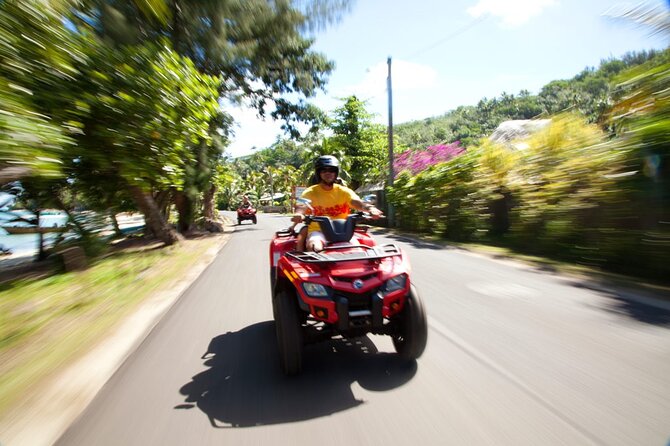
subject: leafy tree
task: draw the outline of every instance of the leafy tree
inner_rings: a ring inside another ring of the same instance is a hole
[[[383,127],[372,123],[372,116],[365,110],[365,103],[354,96],[343,99],[343,105],[334,111],[331,127],[334,134],[330,142],[341,149],[350,164],[348,171],[351,181],[351,186],[354,190],[366,182],[383,179],[386,152],[386,140]]]
[[[294,137],[299,136],[295,122],[307,122],[317,126],[323,121],[324,115],[320,110],[301,99],[313,95],[324,86],[332,65],[324,56],[311,50],[313,40],[304,36],[302,31],[324,25],[338,18],[348,7],[350,0],[311,0],[296,2],[285,0],[269,2],[265,0],[233,0],[217,1],[173,0],[163,2],[167,13],[154,16],[139,13],[144,2],[160,3],[160,0],[126,1],[97,0],[87,11],[95,20],[80,20],[81,26],[90,26],[101,36],[117,45],[137,44],[168,36],[174,51],[192,60],[200,72],[221,77],[224,81],[219,86],[219,94],[233,101],[245,101],[257,109],[260,116],[270,115],[284,121],[283,128]],[[180,214],[180,226],[185,227],[192,218],[193,201],[211,187],[204,180],[214,171],[206,166],[216,162],[218,155],[210,151],[212,158],[207,162],[201,162],[192,167],[191,174],[200,179],[191,182],[184,191],[178,191]]]
[[[345,148],[333,137],[322,137],[318,140],[314,139],[303,144],[302,149],[302,159],[298,172],[299,184],[304,185],[312,185],[318,183],[319,180],[315,174],[314,164],[318,157],[326,155],[331,155],[336,157],[340,163],[339,172],[339,178],[348,184],[352,181],[351,169],[353,158],[347,155]]]
[[[243,182],[231,164],[230,169],[230,178],[221,187],[217,200],[217,205],[219,209],[232,209],[239,204],[241,196],[243,192]]]
[[[69,90],[72,81],[77,73],[73,63],[83,57],[77,39],[64,28],[61,21],[62,11],[55,7],[55,3],[35,0],[7,0],[0,3],[0,141],[0,184],[31,175],[54,177],[62,175],[61,160],[64,148],[72,143],[67,111],[71,110],[72,96]]]
[[[159,20],[137,12],[141,9],[137,2],[125,1],[99,0],[85,11],[96,20],[80,19],[80,26],[90,26],[100,35],[117,44],[136,44],[167,36],[176,52],[192,60],[200,72],[221,77],[226,81],[219,86],[220,94],[232,98],[244,96],[264,117],[271,103],[276,107],[270,113],[274,118],[285,120],[285,129],[297,136],[294,121],[312,122],[323,117],[318,109],[301,100],[289,101],[287,97],[311,96],[324,86],[332,65],[323,55],[310,50],[314,40],[302,36],[301,30],[309,24],[324,24],[338,17],[351,3],[345,0],[331,1],[320,0],[304,1],[296,5],[287,0],[269,2],[265,0],[233,0],[219,1],[173,0],[166,2],[168,20]]]
[[[209,124],[218,114],[217,90],[219,79],[198,73],[191,62],[158,45],[146,45],[141,47],[128,47],[113,49],[99,48],[90,56],[93,63],[82,79],[83,89],[86,93],[83,100],[90,113],[83,123],[84,132],[76,138],[78,143],[74,167],[83,166],[96,172],[117,176],[123,180],[139,208],[145,215],[149,229],[166,243],[174,243],[178,238],[160,213],[153,199],[152,192],[174,188],[181,191],[188,183],[189,167],[197,162],[197,154],[193,149],[202,141],[209,141],[211,137]]]

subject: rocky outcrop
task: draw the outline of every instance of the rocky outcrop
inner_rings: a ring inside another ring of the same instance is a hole
[[[545,128],[551,123],[551,119],[539,119],[537,120],[511,120],[502,122],[491,135],[489,139],[494,142],[499,143],[514,149],[523,149],[525,146],[522,141],[540,130]]]

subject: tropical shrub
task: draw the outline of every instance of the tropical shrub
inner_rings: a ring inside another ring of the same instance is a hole
[[[401,172],[407,170],[413,174],[416,174],[423,171],[429,167],[449,160],[465,152],[458,142],[450,144],[441,144],[429,146],[424,150],[407,150],[400,153],[394,157],[394,171],[396,176]]]

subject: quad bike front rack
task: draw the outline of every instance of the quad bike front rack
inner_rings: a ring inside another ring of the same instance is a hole
[[[286,253],[286,256],[298,261],[306,263],[328,263],[348,261],[373,260],[402,255],[400,249],[394,244],[388,244],[371,247],[366,245],[358,245],[346,244],[348,245],[328,246],[323,251],[317,252],[305,252],[293,251]],[[358,248],[357,252],[348,252],[344,253],[339,251],[353,248]]]

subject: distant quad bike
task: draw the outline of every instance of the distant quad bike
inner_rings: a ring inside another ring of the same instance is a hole
[[[237,209],[237,219],[238,225],[242,223],[242,221],[247,220],[252,220],[253,224],[257,224],[256,210],[253,206],[245,207],[243,206]]]
[[[347,220],[332,220],[328,217],[306,217],[305,223],[318,222],[327,241],[325,249],[320,252],[296,252],[296,234],[292,229],[276,232],[270,246],[272,302],[281,367],[286,375],[295,375],[301,371],[303,348],[306,344],[327,340],[337,336],[348,338],[360,337],[368,333],[391,336],[396,352],[405,360],[416,360],[423,353],[427,340],[427,325],[424,307],[415,287],[410,282],[410,267],[408,259],[395,244],[376,245],[364,226],[357,226],[357,222],[367,215],[359,212],[348,216]]]

